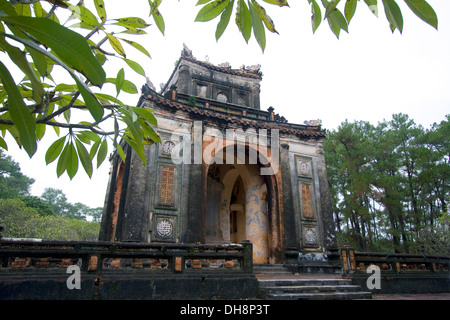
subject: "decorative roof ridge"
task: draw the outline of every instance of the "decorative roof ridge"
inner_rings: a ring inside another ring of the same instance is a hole
[[[208,61],[201,61],[196,59],[193,55],[191,50],[183,43],[183,48],[180,59],[183,59],[213,70],[235,75],[257,79],[262,79],[263,73],[260,71],[261,65],[257,64],[258,65],[247,66],[243,65],[238,69],[232,69],[229,63],[227,62],[216,65],[213,64]]]

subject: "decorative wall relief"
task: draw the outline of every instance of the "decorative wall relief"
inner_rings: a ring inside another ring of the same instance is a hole
[[[303,225],[303,230],[302,234],[303,234],[302,240],[303,244],[303,247],[310,247],[315,248],[319,247],[318,234],[317,229],[315,225],[305,225],[304,227]]]
[[[312,160],[308,158],[298,157],[297,158],[297,174],[299,177],[303,177],[312,178]]]
[[[162,158],[171,158],[175,156],[180,156],[174,153],[177,151],[177,145],[181,142],[179,141],[171,140],[171,137],[164,134],[161,134],[161,142],[159,145],[159,152],[158,156]],[[174,139],[177,139],[177,135],[176,138]]]
[[[158,241],[175,242],[176,228],[176,217],[167,215],[157,214],[153,214],[153,219],[152,241]]]

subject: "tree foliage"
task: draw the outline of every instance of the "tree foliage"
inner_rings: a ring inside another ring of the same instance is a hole
[[[217,25],[215,35],[217,40],[221,37],[231,19],[232,12],[235,11],[235,23],[247,43],[250,38],[252,33],[263,51],[266,45],[266,39],[265,32],[267,30],[273,33],[278,33],[275,27],[275,24],[268,14],[265,8],[256,0],[200,0],[196,3],[203,6],[198,13],[195,21],[210,21],[220,15],[220,19]],[[363,1],[355,0],[349,0],[345,1],[335,0],[307,0],[311,7],[311,21],[313,33],[315,32],[322,22],[326,20],[332,32],[339,38],[341,30],[348,33],[350,23],[356,12],[358,4]],[[430,5],[424,0],[403,0],[416,16],[436,29],[438,28],[438,21],[436,13]],[[403,16],[400,8],[395,0],[381,0],[387,20],[392,31],[398,30],[401,34],[403,31]],[[374,15],[378,16],[380,3],[376,0],[364,0],[366,6]],[[262,0],[263,2],[280,7],[289,7],[288,1],[284,0]]]
[[[71,204],[62,190],[51,188],[46,188],[40,197],[30,195],[30,187],[35,181],[22,173],[19,164],[6,154],[0,149],[0,199],[15,199],[19,200],[30,209],[34,209],[42,216],[59,216],[72,219],[83,220],[92,220],[95,222],[100,222],[102,212],[102,208],[91,208],[81,203]]]
[[[449,178],[450,174],[450,141],[449,137],[450,117],[426,130],[404,114],[394,114],[391,121],[384,121],[375,126],[367,122],[360,121],[352,123],[345,121],[335,130],[330,133],[325,145],[328,175],[330,180],[336,223],[342,242],[350,243],[360,250],[373,250],[405,252],[422,251],[426,250],[430,253],[448,254],[450,250],[448,216],[448,204],[450,196]],[[429,241],[425,246],[425,234]],[[437,249],[431,253],[430,247]]]
[[[145,34],[150,23],[139,17],[109,18],[107,9],[113,2],[106,4],[103,0],[79,1],[0,0],[0,50],[10,59],[2,59],[0,63],[0,148],[6,149],[12,139],[32,157],[35,153],[39,142],[51,127],[59,136],[47,150],[45,160],[47,164],[57,161],[57,176],[67,173],[72,180],[82,166],[88,177],[104,161],[108,152],[108,140],[112,143],[121,157],[126,157],[120,141],[125,141],[146,164],[144,145],[160,140],[155,131],[157,124],[151,110],[128,106],[119,99],[120,92],[138,93],[136,86],[125,77],[130,71],[145,77],[145,71],[139,63],[130,59],[126,54],[129,49],[136,50],[149,59],[151,54],[135,38]],[[287,0],[199,0],[196,5],[200,7],[195,21],[210,21],[220,16],[216,29],[216,40],[222,36],[234,14],[234,22],[247,43],[253,34],[263,52],[266,46],[266,31],[277,33],[274,22],[264,6],[289,7]],[[341,30],[348,32],[348,25],[363,1],[308,0],[312,14],[312,26],[314,33],[323,20],[327,20],[331,30],[338,38]],[[403,31],[403,20],[401,11],[395,0],[364,0],[365,5],[377,16],[381,2],[392,30]],[[437,15],[425,0],[403,0],[420,19],[437,28]],[[149,16],[161,33],[165,32],[165,23],[160,11],[162,0],[148,0]],[[115,74],[108,74],[110,64],[124,66]],[[58,67],[67,75],[62,79],[58,79]],[[114,88],[111,92],[103,88],[106,83],[112,84]],[[12,72],[14,64],[19,73]]]
[[[2,233],[3,237],[20,238],[35,238],[47,240],[53,240],[92,241],[98,239],[99,223],[95,223],[86,221],[59,216],[42,216],[35,210],[29,207],[24,203],[18,199],[0,199],[0,223],[5,229]]]
[[[144,47],[130,38],[144,34],[149,24],[141,18],[133,17],[108,19],[103,0],[94,0],[91,10],[81,2],[74,6],[68,1],[13,1],[14,5],[5,0],[0,0],[0,50],[4,52],[23,74],[23,78],[17,83],[5,64],[0,62],[1,93],[0,98],[0,147],[7,149],[5,136],[8,132],[31,158],[36,151],[38,141],[42,139],[48,127],[52,127],[59,137],[48,148],[45,159],[47,164],[57,160],[57,176],[67,173],[71,180],[78,171],[80,164],[89,176],[106,158],[109,138],[121,156],[125,155],[118,142],[123,138],[145,162],[143,150],[144,144],[160,141],[154,130],[157,121],[149,109],[141,109],[124,104],[118,97],[121,92],[138,93],[136,86],[125,78],[125,68],[121,69],[117,75],[108,76],[104,68],[106,61],[119,62],[145,78],[145,71],[137,62],[127,58],[124,46],[130,46],[147,57],[151,56]],[[151,14],[163,33],[164,27],[158,8],[160,1],[150,1]],[[113,95],[97,91],[106,83],[112,83],[116,89]],[[61,67],[68,74],[64,81],[57,81],[55,66]],[[74,120],[77,113],[81,113],[81,121]]]

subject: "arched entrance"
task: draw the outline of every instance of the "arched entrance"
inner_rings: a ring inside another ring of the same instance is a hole
[[[281,263],[281,235],[276,180],[274,176],[261,176],[259,164],[213,164],[207,166],[207,175],[206,200],[204,220],[205,226],[205,242],[210,243],[239,243],[243,240],[249,240],[253,245],[253,257],[254,263]]]

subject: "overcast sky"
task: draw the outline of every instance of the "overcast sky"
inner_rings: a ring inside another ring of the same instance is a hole
[[[217,20],[205,23],[194,22],[198,9],[194,5],[196,1],[183,0],[179,1],[163,1],[160,10],[166,22],[165,36],[161,35],[155,26],[150,27],[146,36],[134,39],[145,46],[152,56],[152,60],[126,46],[129,58],[140,62],[149,77],[156,87],[169,79],[185,42],[198,60],[208,60],[214,64],[229,62],[232,68],[260,64],[263,77],[261,84],[261,109],[266,110],[271,106],[292,123],[302,124],[306,120],[321,119],[324,129],[335,130],[343,120],[364,120],[376,124],[384,119],[390,120],[393,113],[406,113],[417,123],[429,128],[432,123],[442,121],[450,111],[450,0],[428,0],[438,14],[439,24],[438,31],[417,18],[402,1],[397,1],[402,9],[405,27],[401,36],[398,31],[392,34],[380,2],[378,19],[371,12],[362,0],[349,27],[349,34],[341,32],[340,40],[336,39],[325,20],[314,35],[311,30],[310,9],[307,1],[290,1],[290,8],[265,5],[274,22],[279,34],[266,33],[267,41],[266,51],[262,53],[253,36],[247,45],[233,21],[217,43],[214,36]],[[71,203],[80,202],[92,207],[103,206],[109,175],[110,166],[106,161],[89,179],[80,165],[78,173],[71,182],[65,173],[59,180],[56,175],[56,162],[46,166],[44,159],[46,148],[57,137],[50,133],[31,160],[8,139],[9,153],[20,165],[23,173],[37,180],[31,190],[33,195],[40,196],[45,187],[62,189]],[[126,2],[105,1],[109,18],[131,16],[139,16],[148,20],[148,2],[144,0]],[[145,82],[144,78],[127,69],[124,75],[140,89]],[[136,105],[139,95],[130,96],[120,95],[120,99],[131,105]],[[107,72],[108,76],[115,76],[118,70],[114,65]],[[122,5],[112,8],[117,2]]]

